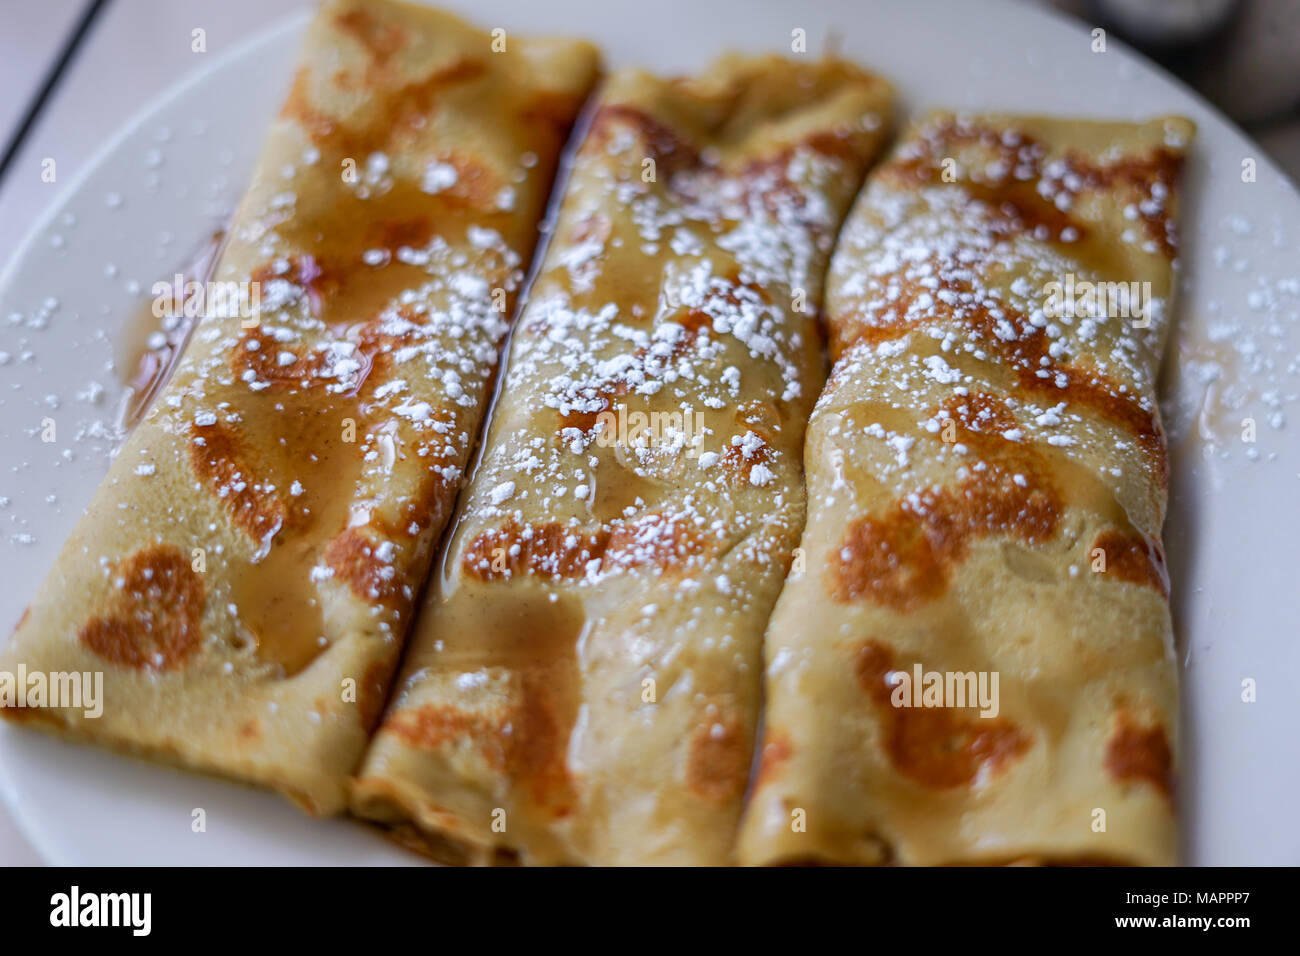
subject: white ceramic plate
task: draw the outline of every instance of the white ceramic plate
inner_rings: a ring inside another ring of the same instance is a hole
[[[1136,118],[1172,111],[1192,117],[1201,128],[1186,181],[1183,297],[1164,387],[1173,458],[1172,501],[1166,530],[1177,633],[1184,662],[1182,815],[1184,858],[1195,865],[1300,863],[1300,818],[1293,797],[1300,788],[1297,599],[1296,546],[1300,453],[1285,420],[1300,391],[1300,196],[1260,150],[1201,100],[1111,39],[1096,53],[1088,29],[1034,7],[992,0],[826,0],[814,6],[794,0],[660,0],[632,5],[579,0],[445,0],[484,26],[580,34],[599,42],[612,64],[635,62],[663,71],[692,71],[722,49],[790,51],[792,30],[804,29],[814,56],[829,42],[894,80],[907,110],[928,105]],[[146,301],[150,285],[181,267],[233,207],[288,82],[305,13],[259,35],[170,93],[107,146],[62,204],[36,228],[0,278],[0,566],[0,633],[10,631],[108,467],[114,412],[123,390],[114,364],[125,320]],[[48,862],[63,864],[371,863],[412,860],[359,825],[307,819],[274,795],[113,755],[7,726],[0,728],[0,786],[23,830]],[[58,421],[58,442],[40,441],[41,420]],[[206,810],[207,832],[191,833],[192,809]],[[1242,442],[1242,419],[1256,421],[1257,442]],[[1242,181],[1246,159],[1255,160],[1255,182]],[[1247,679],[1255,681],[1257,701],[1242,701]]]

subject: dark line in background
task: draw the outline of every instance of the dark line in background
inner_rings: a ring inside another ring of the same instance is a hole
[[[0,161],[0,184],[4,178],[38,116],[74,58],[78,48],[96,17],[107,4],[109,0],[91,0],[81,17],[80,21],[64,45],[57,59],[48,72],[41,87],[32,100],[17,129],[7,145]]]

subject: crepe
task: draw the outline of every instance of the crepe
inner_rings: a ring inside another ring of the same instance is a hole
[[[1021,117],[934,115],[920,122],[871,179],[844,228],[827,281],[827,313],[835,365],[809,424],[806,463],[810,508],[802,542],[807,567],[792,569],[767,630],[765,729],[756,781],[739,840],[741,861],[933,864],[1105,862],[1168,864],[1176,858],[1177,680],[1160,528],[1166,509],[1168,458],[1154,394],[1175,276],[1177,180],[1193,124],[1173,116],[1138,124]]]
[[[838,227],[886,130],[887,84],[844,62],[730,57],[692,79],[663,79],[629,70],[610,79],[576,160],[550,248],[512,340],[505,378],[478,463],[414,636],[395,697],[358,776],[353,810],[367,817],[417,830],[437,854],[464,862],[509,855],[529,863],[716,864],[729,861],[748,773],[759,695],[761,636],[803,521],[802,449],[805,421],[825,375],[816,316],[825,264]]]
[[[506,38],[505,52],[493,50],[493,37],[441,12],[397,2],[327,2],[309,28],[290,95],[266,142],[213,279],[248,284],[200,322],[170,382],[124,447],[3,653],[4,670],[104,672],[104,710],[97,720],[69,707],[6,708],[2,713],[100,743],[274,787],[314,814],[336,812],[387,694],[416,595],[450,511],[485,410],[498,354],[567,131],[596,76],[597,54],[587,43]]]

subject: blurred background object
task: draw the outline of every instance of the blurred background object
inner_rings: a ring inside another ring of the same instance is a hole
[[[1093,4],[1098,14],[1097,19],[1105,21],[1135,41],[1157,47],[1175,48],[1185,47],[1206,40],[1225,25],[1239,0],[1096,0]]]
[[[1169,70],[1207,98],[1256,139],[1295,182],[1300,182],[1300,0],[1037,0],[1087,22],[1107,29]]]

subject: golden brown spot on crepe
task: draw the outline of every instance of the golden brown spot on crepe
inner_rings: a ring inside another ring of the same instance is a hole
[[[899,287],[899,295],[871,308],[870,314],[836,316],[831,324],[835,358],[859,339],[872,344],[898,337],[913,328],[948,322],[974,332],[981,346],[1014,371],[1022,390],[1089,408],[1132,433],[1144,451],[1149,472],[1164,486],[1168,482],[1165,438],[1153,403],[1110,379],[1085,358],[1070,364],[1050,355],[1051,337],[1003,302],[996,302],[997,316],[961,272],[935,260],[927,288],[903,272],[879,278]],[[1080,233],[1072,246],[1080,256],[1079,240],[1086,237],[1086,226],[1060,211],[1050,199],[1038,193],[1046,150],[1024,134],[946,119],[929,128],[877,174],[905,185],[942,183],[943,163],[964,146],[975,145],[991,156],[990,162],[1018,174],[979,179],[980,165],[952,187],[987,208],[986,234],[1001,238],[1042,228],[1054,239],[1067,227]],[[1075,192],[1128,188],[1147,232],[1170,257],[1175,253],[1170,202],[1143,203],[1159,182],[1172,193],[1183,157],[1159,146],[1145,155],[1102,165],[1072,153],[1061,160],[1055,179],[1071,179]],[[1087,243],[1091,256],[1109,259],[1109,246],[1100,241]],[[1015,330],[1010,340],[995,333],[1001,318]],[[929,309],[914,309],[918,296],[933,304]],[[949,297],[935,295],[934,280]]]
[[[110,596],[106,611],[90,620],[80,632],[78,640],[99,656],[121,666],[163,673],[180,666],[198,647],[202,637],[200,619],[204,603],[204,584],[180,550],[171,546],[159,545],[137,551],[118,565],[115,576],[122,580]]]
[[[537,93],[524,107],[519,115],[522,122],[532,127],[544,130],[551,140],[550,148],[557,150],[567,138],[575,117],[578,113],[585,98],[577,95],[544,89]]]
[[[250,370],[270,391],[291,391],[309,387],[315,379],[321,379],[330,372],[330,358],[323,350],[301,355],[288,348],[260,327],[242,331],[241,338],[232,355],[231,366],[236,375],[242,377]],[[421,327],[426,326],[429,318],[407,307],[397,309],[397,317],[411,324],[396,332],[388,331],[386,327],[389,317],[386,313],[374,316],[364,322],[344,331],[342,340],[357,346],[351,356],[358,365],[346,378],[331,378],[331,384],[346,388],[338,394],[345,398],[352,398],[361,393],[368,381],[382,382],[394,352],[419,341]],[[294,354],[294,361],[281,365],[280,357],[283,353]],[[438,418],[446,423],[447,417],[439,412]]]
[[[923,785],[937,789],[950,789],[974,784],[983,773],[998,773],[1027,750],[1031,741],[1030,735],[1004,718],[965,717],[955,708],[894,707],[892,698],[895,688],[888,680],[894,668],[894,651],[881,643],[869,639],[859,649],[855,663],[855,671],[859,684],[875,705],[881,721],[886,748],[891,761],[901,774]]]
[[[740,797],[744,792],[749,774],[750,754],[749,740],[739,712],[732,708],[727,708],[718,716],[711,718],[706,714],[702,716],[690,740],[687,762],[687,784],[693,792],[704,799],[717,803],[722,803]]]
[[[664,570],[681,565],[703,551],[703,543],[695,532],[681,521],[655,513],[649,513],[630,520],[618,519],[588,530],[553,522],[521,526],[511,518],[502,528],[482,532],[467,548],[462,563],[463,573],[480,580],[506,579],[517,573],[564,578],[584,577],[591,562],[597,561],[601,573],[638,567],[655,567]]]
[[[488,166],[478,162],[471,156],[448,152],[440,156],[439,161],[456,169],[456,184],[436,194],[444,200],[458,200],[466,212],[499,212],[497,202],[504,183]],[[408,245],[423,245],[427,238],[418,242],[409,242]]]
[[[1140,188],[1144,194],[1151,194],[1153,183],[1158,181],[1171,187],[1179,178],[1185,159],[1183,154],[1159,147],[1146,157],[1127,158],[1114,164],[1091,165],[1082,157],[1072,156],[1068,159],[1073,169],[1084,173],[1090,189],[1105,189],[1116,183],[1126,183]],[[1177,255],[1177,238],[1169,205],[1163,202],[1153,205],[1139,203],[1135,204],[1146,235],[1157,243],[1166,257],[1172,259]]]
[[[1148,727],[1141,726],[1127,711],[1121,711],[1117,718],[1116,728],[1108,743],[1105,758],[1106,769],[1118,780],[1140,780],[1152,784],[1167,798],[1172,800],[1173,788],[1173,755],[1165,730],[1158,723]]]
[[[385,93],[375,115],[366,128],[366,133],[382,135],[389,130],[403,131],[421,128],[435,108],[435,98],[455,86],[477,80],[488,72],[487,66],[479,59],[461,58],[432,72],[426,77]],[[390,142],[396,137],[390,131],[383,141]]]
[[[567,800],[572,788],[566,758],[568,735],[561,717],[562,703],[558,698],[555,686],[544,672],[527,671],[523,676],[523,701],[516,713],[509,756],[512,767],[529,781],[534,799],[539,804],[549,806],[556,817],[568,816],[572,809]]]
[[[1105,574],[1133,583],[1150,586],[1167,598],[1169,594],[1169,583],[1163,548],[1159,540],[1136,532],[1126,532],[1115,529],[1106,529],[1094,540],[1089,553],[1099,548],[1105,553]]]
[[[584,432],[590,432],[600,420],[600,414],[615,408],[614,399],[625,396],[632,390],[626,380],[616,379],[591,388],[582,397],[589,402],[601,402],[601,407],[595,410],[583,410],[571,409],[558,415],[559,429],[576,428]],[[668,321],[665,325],[679,325],[685,330],[674,339],[666,357],[654,352],[654,362],[671,362],[688,354],[695,348],[699,336],[712,328],[713,317],[702,310],[691,310],[678,317]],[[652,357],[652,347],[640,346],[632,354],[636,363],[646,363]],[[545,323],[536,323],[529,329],[539,335],[545,334]]]
[[[352,333],[360,353],[368,364],[383,372],[388,371],[393,353],[422,341],[420,329],[428,324],[429,317],[404,306],[397,310],[398,317],[411,325],[401,327],[399,331],[390,331],[384,315],[373,316]],[[448,423],[451,419],[443,418],[444,412],[440,409],[435,411],[443,423]]]
[[[289,351],[260,328],[244,331],[232,355],[231,366],[236,375],[242,377],[250,371],[273,391],[295,390],[309,385],[312,379],[322,375],[326,368],[327,358],[323,352],[313,352],[303,355],[295,354],[294,362],[286,365],[280,362],[280,353]]]
[[[838,549],[829,556],[833,573],[831,595],[840,602],[847,602],[863,597],[900,610],[910,609],[941,594],[947,585],[946,556],[929,538],[921,521],[901,507],[896,507],[879,519],[867,516],[852,523]]]
[[[371,225],[366,235],[375,244],[370,248],[377,247],[395,249],[402,246],[417,247],[425,245],[433,235],[435,228],[432,217],[425,214],[411,214],[395,218],[384,219]],[[478,174],[478,167],[470,162],[461,160],[459,166],[465,175]]]
[[[500,733],[504,721],[491,715],[465,711],[454,706],[426,704],[414,710],[398,710],[384,723],[383,732],[394,734],[412,747],[433,751],[439,750],[449,743],[460,741],[472,741],[490,767],[498,771],[506,765],[504,741]]]
[[[610,532],[601,567],[602,572],[640,567],[653,567],[664,571],[683,564],[689,559],[703,551],[703,543],[690,527],[681,520],[655,513],[648,513],[629,520],[618,519],[609,523]]]
[[[602,414],[613,410],[612,398],[625,396],[630,390],[626,382],[616,381],[602,388],[592,390],[593,394],[583,397],[588,401],[601,403],[600,408],[593,410],[581,410],[573,408],[557,413],[557,432],[570,428],[575,428],[589,434],[599,422]]]
[[[323,554],[323,562],[334,571],[336,578],[345,582],[353,593],[361,599],[391,605],[401,603],[404,580],[397,574],[393,563],[381,559],[378,555],[382,542],[373,539],[363,525],[346,529],[331,539]]]
[[[944,162],[964,148],[976,147],[991,158],[985,162],[1008,172],[997,178],[979,175],[979,169],[968,172],[959,185],[972,199],[986,203],[998,218],[993,234],[1010,235],[1046,226],[1054,239],[1067,227],[1072,227],[1082,236],[1088,231],[1084,224],[1061,210],[1039,191],[1048,149],[1023,132],[958,121],[950,117],[926,128],[922,135],[909,141],[907,151],[880,167],[876,175],[906,185],[930,185],[943,183]],[[1172,189],[1180,174],[1184,156],[1160,145],[1139,156],[1127,156],[1114,162],[1099,162],[1072,151],[1060,158],[1056,179],[1070,178],[1072,193],[1127,189],[1142,197],[1150,196],[1156,182]],[[1156,242],[1170,259],[1177,253],[1169,206],[1165,203],[1137,204],[1140,219],[1147,236]]]
[[[666,324],[676,324],[684,329],[671,344],[667,358],[668,362],[683,357],[696,350],[696,344],[701,334],[712,332],[713,324],[713,316],[702,310],[692,309],[682,315],[676,317]],[[642,346],[633,353],[638,360],[644,360],[651,352],[650,348]]]
[[[813,132],[802,140],[805,145],[824,156],[835,158],[855,166],[861,162],[861,157],[869,151],[869,141],[873,135],[856,129],[840,130],[823,130]]]
[[[768,735],[761,751],[757,776],[756,787],[769,783],[783,775],[793,750],[789,737],[782,733],[773,733]]]
[[[585,433],[591,431],[598,423],[603,412],[608,411],[608,402],[605,407],[597,411],[581,411],[573,409],[563,413],[557,413],[558,419],[557,431],[562,431],[569,428],[577,428]]]
[[[328,320],[331,306],[355,292],[351,306],[365,300],[370,287],[408,281],[407,267],[394,263],[381,270],[364,263],[363,254],[372,249],[395,251],[403,247],[420,248],[428,244],[435,233],[434,208],[440,209],[449,218],[455,213],[446,195],[412,194],[413,187],[402,186],[371,200],[343,200],[369,204],[341,222],[317,221],[308,216],[296,217],[279,229],[282,234],[314,250],[265,263],[252,270],[251,279],[263,287],[277,280],[287,282],[299,288],[312,316]],[[359,316],[351,314],[342,317],[346,323],[355,321]]]
[[[1042,160],[1046,152],[1042,145],[1019,133],[1012,138],[1005,137],[1003,130],[957,123],[950,119],[928,128],[925,135],[909,140],[905,152],[882,166],[877,177],[907,186],[944,184],[945,163],[963,148],[977,147],[989,156],[987,165],[1006,171],[1001,178],[982,177],[979,165],[960,180],[960,189],[973,200],[987,204],[990,213],[989,232],[1001,238],[1046,228],[1050,238],[1056,239],[1065,228],[1073,228],[1082,236],[1088,229],[1037,191],[1042,175]]]
[[[281,111],[281,117],[295,120],[301,124],[312,141],[319,143],[325,141],[334,131],[334,120],[322,112],[316,110],[311,104],[311,74],[307,67],[299,66],[295,71],[289,94]]]
[[[321,315],[324,301],[338,291],[340,281],[336,275],[327,275],[324,265],[313,254],[299,254],[287,258],[287,268],[282,268],[276,263],[267,263],[252,270],[250,278],[261,286],[278,279],[290,282],[302,289],[308,301],[311,313],[315,316]]]
[[[602,105],[593,117],[587,139],[581,151],[601,156],[605,154],[610,141],[616,134],[617,126],[631,127],[644,142],[646,157],[655,160],[656,178],[666,180],[679,170],[693,168],[701,163],[699,151],[679,135],[677,131],[642,110],[630,105],[614,103]]]
[[[785,405],[766,400],[756,399],[738,406],[734,414],[737,424],[756,433],[767,443],[773,443],[781,428],[781,423],[787,415]]]
[[[966,556],[972,539],[996,535],[1012,536],[1031,544],[1042,543],[1055,535],[1063,509],[1061,497],[1049,478],[1047,466],[1029,446],[1003,438],[1000,433],[1014,425],[1014,417],[998,397],[980,393],[968,397],[952,396],[940,408],[957,427],[958,439],[980,452],[987,467],[970,473],[949,486],[930,488],[900,498],[883,512],[854,520],[830,557],[830,591],[834,598],[845,603],[863,597],[898,610],[909,610],[940,595],[946,588],[951,567]]]
[[[504,236],[511,233],[510,215],[499,209],[496,201],[506,183],[491,165],[449,150],[439,153],[438,159],[457,169],[456,184],[433,194],[424,191],[418,177],[394,170],[391,184],[363,195],[343,189],[328,206],[306,204],[284,219],[284,213],[272,213],[276,233],[285,245],[300,252],[264,263],[253,271],[253,278],[264,285],[281,280],[298,288],[308,311],[338,331],[347,330],[367,317],[378,315],[414,286],[428,282],[428,264],[401,251],[427,249],[436,235],[457,244],[469,226],[497,223]],[[490,257],[481,262],[488,288],[508,285],[508,268]],[[377,265],[367,261],[366,253],[378,250],[390,254]]]
[[[824,234],[826,226],[816,218],[801,216],[809,201],[805,188],[789,178],[792,161],[804,151],[817,152],[828,159],[844,161],[855,170],[847,175],[852,185],[845,187],[849,196],[855,194],[866,172],[859,168],[850,148],[833,145],[833,139],[822,133],[816,133],[797,142],[781,146],[776,152],[747,161],[741,169],[729,175],[744,189],[744,201],[749,207],[762,206],[770,216],[780,219],[798,215],[802,220],[802,226],[814,237]],[[711,178],[702,177],[698,182],[685,184],[691,188],[681,190],[688,200],[697,200],[705,189],[712,188]],[[852,135],[860,140],[868,140],[869,134],[858,133]]]
[[[878,314],[866,316],[841,316],[831,322],[836,359],[859,340],[871,346],[900,337],[909,331],[938,322],[964,327],[976,334],[982,349],[999,357],[999,364],[1013,371],[1020,390],[1053,403],[1064,401],[1073,406],[1083,406],[1130,431],[1143,450],[1147,468],[1163,488],[1167,481],[1166,441],[1154,404],[1132,389],[1124,390],[1101,371],[1082,362],[1072,365],[1051,355],[1052,340],[1044,329],[1035,326],[1022,314],[1004,303],[998,303],[996,316],[987,302],[964,301],[959,312],[916,281],[900,274],[890,278],[899,283],[900,295]],[[974,293],[969,282],[953,279],[945,269],[934,269],[943,288],[967,297]],[[915,297],[923,295],[934,304],[929,310],[911,309]],[[1000,322],[1008,323],[1015,332],[1010,341],[998,334]]]
[[[602,403],[600,408],[594,411],[573,409],[559,414],[559,429],[576,428],[589,433],[599,421],[601,414],[614,408],[613,399],[627,395],[632,390],[626,380],[616,379],[592,388],[583,397],[586,401]],[[680,325],[684,331],[672,342],[667,357],[654,353],[655,361],[670,362],[686,355],[693,350],[700,335],[712,329],[713,317],[704,311],[693,309],[665,323],[665,325]],[[647,362],[652,354],[652,347],[640,346],[633,353],[634,360],[639,363]],[[545,333],[545,323],[535,323],[529,330],[541,335]]]
[[[976,146],[993,154],[991,162],[1013,171],[1018,167],[1026,169],[1029,177],[1036,179],[1041,173],[1040,167],[1045,148],[1018,131],[1011,137],[1004,130],[965,122],[959,123],[954,117],[946,117],[922,129],[922,134],[908,139],[905,149],[878,168],[877,177],[894,179],[913,185],[922,185],[943,182],[944,161],[964,147]]]
[[[594,116],[588,137],[581,148],[582,153],[606,157],[618,127],[630,128],[643,144],[643,155],[637,154],[637,183],[641,183],[641,159],[648,158],[655,162],[655,185],[690,202],[724,181],[745,191],[743,202],[752,207],[761,205],[773,216],[787,216],[791,209],[801,210],[807,203],[805,191],[788,177],[791,160],[800,150],[809,150],[831,158],[846,156],[855,163],[860,158],[866,133],[829,134],[822,130],[794,143],[779,144],[766,156],[752,156],[739,168],[726,168],[710,159],[683,135],[639,107],[616,103],[601,106]],[[690,181],[675,177],[678,172],[699,172],[700,176]],[[814,234],[823,230],[819,222],[809,221],[803,224]]]
[[[729,481],[743,485],[749,483],[752,468],[757,465],[767,465],[775,461],[775,452],[769,443],[756,433],[757,442],[729,444],[724,448],[718,462]]]
[[[331,539],[324,552],[323,560],[358,598],[369,602],[377,601],[404,612],[411,602],[404,579],[396,573],[397,564],[383,561],[377,555],[384,543],[411,542],[436,521],[440,526],[454,498],[455,482],[430,469],[423,475],[414,493],[397,507],[398,514],[395,518],[382,511],[372,512],[368,524],[347,528]],[[442,461],[444,456],[440,453],[427,455],[424,460],[432,465]]]
[[[306,68],[299,68],[282,112],[283,116],[300,123],[314,144],[359,159],[377,151],[394,153],[429,121],[438,95],[457,85],[477,79],[487,72],[486,64],[476,59],[462,59],[435,70],[423,77],[399,85],[383,64],[371,61],[358,85],[370,94],[364,108],[345,122],[318,106],[312,94],[312,76]],[[333,83],[345,88],[353,84],[350,76],[336,76]]]
[[[433,751],[464,746],[471,747],[496,773],[508,773],[528,788],[534,801],[558,818],[570,814],[572,786],[566,760],[568,734],[560,717],[561,708],[552,682],[545,671],[525,670],[522,675],[518,703],[503,713],[484,713],[463,710],[451,705],[425,705],[414,710],[397,710],[385,721],[383,732],[395,734],[412,747]]]
[[[984,451],[998,448],[1002,433],[1016,426],[1016,420],[1010,408],[997,396],[982,391],[966,396],[953,395],[946,399],[940,406],[944,416],[956,422],[965,441]]]
[[[392,23],[387,22],[362,9],[355,8],[337,14],[334,19],[335,25],[343,32],[352,36],[364,46],[377,64],[382,66],[406,45],[406,38],[402,30]]]
[[[556,577],[582,577],[589,561],[599,560],[608,544],[609,531],[602,527],[591,533],[554,522],[522,527],[511,519],[501,528],[482,532],[467,548],[461,564],[465,573],[482,581],[507,578],[516,573],[528,573]]]
[[[262,733],[261,722],[255,718],[240,726],[238,734],[241,739],[250,741],[259,738]]]
[[[260,545],[266,542],[283,527],[288,510],[276,493],[260,481],[254,470],[252,459],[233,426],[219,421],[211,425],[192,428],[189,449],[190,464],[194,473],[218,500],[233,522],[247,534],[253,542]]]
[[[453,501],[458,482],[430,469],[423,475],[415,493],[398,506],[399,516],[392,520],[383,512],[372,513],[371,522],[384,537],[392,541],[412,540],[435,523],[441,526]],[[435,452],[431,452],[423,459],[431,465],[445,464],[449,453],[440,448]]]

